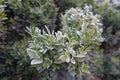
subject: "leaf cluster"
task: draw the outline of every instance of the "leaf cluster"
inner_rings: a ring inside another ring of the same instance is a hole
[[[57,64],[60,65],[64,63],[65,63],[68,65],[67,69],[75,75],[79,73],[79,74],[83,72],[87,72],[88,66],[85,64],[84,59],[88,52],[94,49],[94,47],[98,47],[100,44],[104,39],[101,35],[102,33],[102,29],[100,20],[98,15],[94,15],[91,11],[91,6],[87,6],[87,5],[82,9],[76,8],[72,8],[66,11],[64,15],[63,14],[61,19],[63,24],[63,29],[60,30],[62,31],[54,32],[53,30],[52,34],[49,29],[46,26],[46,30],[47,31],[43,30],[38,29],[40,28],[34,27],[27,28],[28,32],[32,37],[32,39],[29,43],[29,47],[27,48],[27,52],[31,59],[32,59],[31,64],[36,66],[37,69],[40,70],[44,68],[44,69],[57,70],[57,66],[56,68],[51,67]]]

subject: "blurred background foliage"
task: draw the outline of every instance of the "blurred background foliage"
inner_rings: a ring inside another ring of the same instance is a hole
[[[102,49],[101,54],[91,53],[95,55],[90,54],[91,58],[90,56],[89,64],[92,65],[90,69],[92,73],[92,80],[119,80],[120,78],[120,5],[120,1],[118,0],[118,4],[114,4],[114,0],[103,0],[0,0],[0,80],[38,80],[44,75],[48,76],[47,75],[47,73],[43,74],[43,75],[38,72],[35,68],[30,66],[31,59],[27,56],[26,50],[27,44],[30,39],[30,37],[26,32],[26,26],[36,26],[43,30],[44,26],[46,24],[51,31],[53,30],[57,31],[61,29],[62,28],[61,21],[61,14],[64,14],[67,9],[74,7],[82,7],[86,4],[89,4],[93,6],[93,12],[98,14],[101,15],[101,20],[103,24],[104,29],[103,36],[105,37],[105,41],[101,44],[100,48]],[[61,75],[64,75],[61,70],[61,72],[59,72],[59,77],[61,77]],[[65,75],[68,73],[64,71],[63,71],[65,74],[64,78],[70,75]],[[87,76],[88,80],[90,80],[91,76]],[[61,78],[61,79],[66,80],[68,79]],[[70,80],[69,77],[68,80]],[[72,77],[71,80],[73,80]]]

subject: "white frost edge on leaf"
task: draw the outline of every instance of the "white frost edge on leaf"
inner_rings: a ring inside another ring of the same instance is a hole
[[[38,59],[34,59],[31,61],[31,65],[41,64],[43,61],[44,60]]]

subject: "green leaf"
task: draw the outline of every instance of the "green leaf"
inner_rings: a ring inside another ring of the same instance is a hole
[[[38,51],[36,51],[32,49],[29,49],[28,47],[27,52],[30,57],[31,58],[35,58],[36,59],[40,58],[40,57],[37,52]]]
[[[60,61],[62,62],[66,62],[66,55],[61,55],[59,58]]]
[[[69,54],[65,53],[63,54],[59,57],[59,59],[61,62],[65,62],[69,63],[70,62],[70,58]]]
[[[52,67],[52,71],[54,71],[58,69],[60,69],[60,65],[56,64],[53,64]]]
[[[3,1],[4,0],[0,0],[0,5]]]
[[[115,57],[113,57],[112,60],[114,63],[119,64],[120,63],[120,59]]]
[[[83,64],[82,67],[82,72],[89,73],[90,73],[89,70],[89,66],[87,64]]]
[[[74,57],[74,59],[78,62],[83,62],[84,60],[84,58]]]
[[[70,64],[68,67],[69,72],[74,72],[75,71],[75,67],[74,64]]]
[[[52,63],[52,61],[50,59],[46,58],[45,59],[45,60],[43,64],[43,67],[48,69]]]

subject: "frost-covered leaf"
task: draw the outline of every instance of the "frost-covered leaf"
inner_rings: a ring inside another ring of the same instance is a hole
[[[36,51],[32,49],[29,49],[28,47],[27,52],[31,59],[32,58],[36,58],[34,59],[40,58],[37,52],[38,51]]]
[[[61,40],[61,39],[66,37],[66,35],[63,35],[61,31],[59,31],[55,33],[57,40]]]
[[[74,64],[76,63],[74,58],[72,56],[71,63]]]
[[[75,50],[71,49],[73,48],[68,48],[69,54],[70,52],[72,56],[76,56],[76,54]]]
[[[70,61],[70,57],[66,54],[64,54],[60,56],[59,59],[61,62],[65,62],[69,63]]]
[[[34,59],[31,61],[31,65],[41,64],[43,61],[43,60],[39,58],[40,59]]]
[[[82,54],[78,54],[74,57],[82,58],[85,57],[85,54],[80,53]]]

